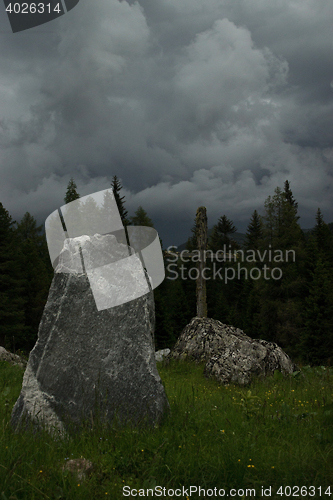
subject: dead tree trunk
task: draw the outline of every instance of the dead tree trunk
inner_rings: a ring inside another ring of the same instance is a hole
[[[197,286],[196,290],[197,300],[197,317],[204,318],[208,317],[207,316],[206,289],[206,284],[205,280],[203,276],[203,270],[205,266],[205,253],[207,245],[207,218],[206,207],[198,207],[196,215],[196,223],[197,247],[200,252],[200,259],[197,264],[198,271]]]

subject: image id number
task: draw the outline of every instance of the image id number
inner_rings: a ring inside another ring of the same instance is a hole
[[[51,4],[37,3],[39,4],[33,3],[29,4],[24,2],[22,5],[18,3],[14,3],[12,8],[12,3],[8,3],[10,4],[6,7],[6,11],[11,14],[13,13],[18,14],[28,14],[28,13],[32,14],[39,13],[41,14],[45,12],[47,13],[56,12],[59,14],[61,10],[59,2],[52,10],[51,8]]]

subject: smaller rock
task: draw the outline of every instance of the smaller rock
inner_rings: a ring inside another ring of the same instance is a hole
[[[284,375],[291,374],[298,369],[287,354],[275,343],[249,337],[242,330],[210,318],[203,318],[195,317],[184,329],[167,359],[190,359],[206,363],[204,374],[207,378],[213,377],[220,383],[226,385],[233,383],[243,386],[249,384],[254,376],[265,376],[273,375],[276,369]]]
[[[155,352],[155,358],[156,362],[160,362],[170,353],[170,349],[168,348],[167,348]]]
[[[27,361],[23,358],[6,350],[4,347],[0,346],[0,361],[6,361],[10,363],[12,365],[17,365],[21,367],[21,368],[25,368],[27,364]]]
[[[62,468],[63,472],[67,470],[71,472],[73,476],[76,476],[78,480],[83,480],[87,477],[86,476],[92,473],[94,468],[92,462],[86,459],[82,458],[78,459],[73,459],[68,461]]]

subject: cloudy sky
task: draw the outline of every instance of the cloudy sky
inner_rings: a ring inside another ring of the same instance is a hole
[[[141,205],[153,220],[165,246],[182,243],[189,236],[198,206],[206,205],[210,227],[224,214],[233,220],[239,231],[245,231],[254,208],[262,213],[263,201],[288,179],[299,206],[300,223],[303,228],[313,227],[317,208],[321,208],[326,222],[333,222],[333,61],[332,0],[98,0],[81,0],[75,8],[60,18],[36,28],[13,34],[2,2],[0,6],[0,201],[18,222],[27,210],[42,224],[50,213],[62,205],[69,179],[73,176],[81,196],[108,188],[114,174],[121,179],[129,216]]]

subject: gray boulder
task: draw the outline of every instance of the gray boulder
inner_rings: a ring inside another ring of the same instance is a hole
[[[206,377],[213,377],[225,385],[233,383],[243,386],[249,384],[254,376],[266,376],[274,374],[275,369],[285,375],[293,373],[297,368],[286,353],[275,343],[259,339],[253,339],[247,336],[242,330],[209,318],[201,318],[195,317],[183,330],[174,348],[169,355],[167,359],[192,359],[198,361],[206,361],[204,372]]]
[[[156,362],[162,362],[164,358],[166,358],[169,353],[170,353],[170,349],[168,348],[167,348],[155,352],[155,356]]]
[[[70,267],[68,259],[65,270],[60,258],[58,268],[62,271],[55,273],[39,328],[37,342],[30,354],[23,380],[21,393],[12,411],[11,423],[15,429],[19,429],[23,423],[27,426],[32,423],[35,430],[42,426],[64,435],[84,420],[93,421],[98,414],[102,422],[112,422],[116,416],[121,423],[156,425],[170,407],[156,366],[153,336],[155,319],[153,291],[149,292],[135,299],[112,308],[98,310],[88,277],[85,273],[78,273]],[[84,240],[81,239],[82,250],[84,255]],[[131,271],[127,261],[126,273]],[[136,270],[137,262],[132,269]]]
[[[21,367],[21,368],[25,368],[27,364],[27,361],[23,358],[6,350],[4,347],[0,346],[0,361],[6,361],[12,365],[17,365]]]

